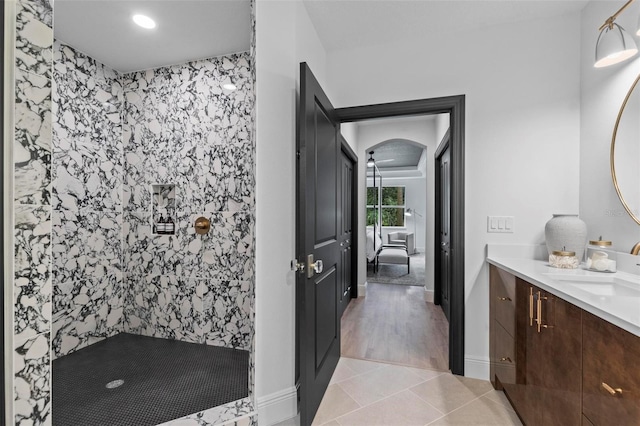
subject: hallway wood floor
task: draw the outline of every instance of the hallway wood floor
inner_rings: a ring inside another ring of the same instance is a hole
[[[372,283],[368,283],[366,298],[352,299],[342,318],[342,348],[341,355],[345,357],[369,360],[444,371],[448,371],[448,323],[440,307],[424,301],[424,287]]]

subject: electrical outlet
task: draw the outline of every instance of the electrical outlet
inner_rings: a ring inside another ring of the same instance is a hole
[[[487,216],[487,233],[514,233],[514,216]]]

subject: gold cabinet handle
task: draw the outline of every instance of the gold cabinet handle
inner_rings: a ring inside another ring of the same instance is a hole
[[[534,315],[533,310],[534,312],[533,304],[534,298],[533,293],[533,289],[534,288],[530,287],[529,304],[530,327],[531,326],[533,326],[533,321]]]
[[[498,300],[503,301],[510,301],[512,300],[508,297],[498,297]]]
[[[604,382],[602,382],[601,385],[609,394],[613,396],[622,394],[622,389],[620,388],[612,388],[611,386]]]
[[[541,316],[542,312],[541,297],[541,293],[539,290],[537,293],[537,311],[536,315],[537,315],[536,319],[537,327],[537,332],[540,333],[541,329]]]
[[[539,333],[541,332],[541,328],[553,328],[553,326],[545,324],[542,324],[542,300],[548,300],[549,298],[545,296],[541,296],[541,291],[538,291],[537,294],[538,295],[537,302],[537,316],[536,320],[537,326],[537,332]]]
[[[508,357],[504,357],[500,358],[500,361],[503,362],[507,362],[511,363],[513,361]]]

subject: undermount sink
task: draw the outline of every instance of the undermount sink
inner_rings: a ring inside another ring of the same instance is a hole
[[[573,287],[595,295],[602,296],[635,297],[640,297],[640,282],[627,279],[615,276],[609,276],[577,275],[567,274],[547,273],[546,275],[552,279],[564,282]]]

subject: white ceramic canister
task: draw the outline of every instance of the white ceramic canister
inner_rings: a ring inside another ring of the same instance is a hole
[[[585,222],[580,219],[577,214],[553,214],[553,217],[545,224],[545,240],[549,256],[555,251],[568,251],[575,252],[575,256],[582,260],[587,241],[587,227]]]

